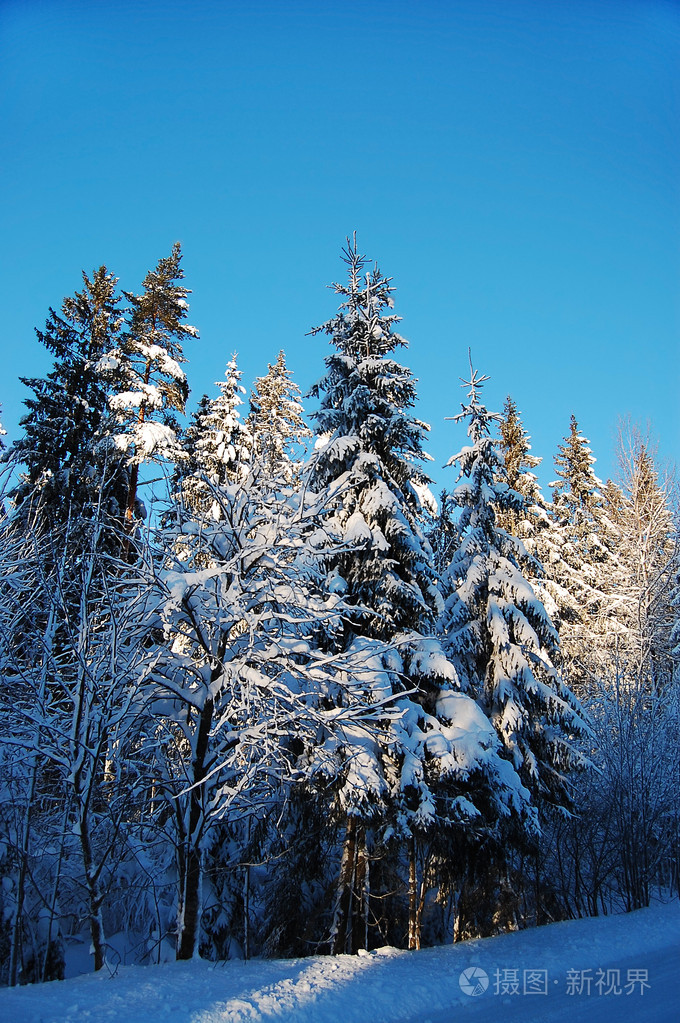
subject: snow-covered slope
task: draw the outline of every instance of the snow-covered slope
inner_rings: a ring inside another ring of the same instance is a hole
[[[680,904],[676,902],[627,915],[569,922],[493,938],[411,953],[387,948],[363,955],[283,961],[230,962],[216,965],[201,961],[146,967],[121,967],[113,977],[105,974],[83,976],[63,982],[0,991],[0,1019],[5,1023],[251,1023],[448,1023],[454,1020],[557,1021],[675,1023],[680,1017]],[[481,994],[467,994],[460,985],[461,972],[474,967],[477,973],[463,976],[463,985],[470,990],[487,975],[489,984]]]

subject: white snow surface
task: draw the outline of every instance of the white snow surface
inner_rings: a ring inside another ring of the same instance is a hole
[[[0,991],[0,1018],[8,1023],[157,1023],[266,1023],[452,1023],[456,1021],[492,1021],[619,1023],[677,1023],[680,989],[680,904],[676,901],[628,914],[565,922],[491,938],[412,952],[386,948],[356,956],[320,957],[292,960],[253,960],[213,964],[199,960],[142,967],[128,966],[59,982]],[[466,994],[460,986],[461,971],[480,967],[488,976],[488,988],[477,996]],[[545,971],[536,986],[546,985],[547,993],[524,993],[525,972]],[[598,970],[607,978],[598,990]],[[619,970],[619,984],[615,975],[606,977],[607,971]],[[586,970],[590,973],[590,995],[587,991]],[[631,976],[638,978],[629,992]],[[513,993],[515,976],[519,990]]]

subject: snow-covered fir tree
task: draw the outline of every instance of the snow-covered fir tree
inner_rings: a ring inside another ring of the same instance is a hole
[[[208,512],[212,506],[212,488],[218,488],[237,481],[247,475],[251,462],[252,440],[248,427],[241,418],[239,410],[246,392],[241,383],[241,374],[234,354],[227,365],[225,378],[214,385],[219,388],[220,394],[212,399],[204,395],[186,433],[185,440],[186,459],[181,468],[181,491],[184,502],[195,511]],[[213,509],[219,514],[219,504]]]
[[[596,460],[592,454],[588,439],[581,433],[576,417],[572,413],[569,434],[563,445],[558,445],[558,452],[554,460],[557,478],[551,485],[553,492],[553,514],[567,529],[571,540],[578,545],[584,556],[590,553],[597,558],[601,546],[597,533],[597,518],[601,503],[601,492],[602,484],[593,471],[593,466]]]
[[[651,692],[661,691],[668,685],[672,676],[672,662],[670,636],[673,624],[672,593],[674,575],[678,567],[678,529],[674,519],[672,502],[673,482],[668,473],[662,473],[656,463],[654,446],[648,437],[632,424],[623,423],[619,432],[617,457],[619,485],[609,483],[605,491],[605,511],[615,530],[617,571],[609,590],[619,625],[619,642],[615,650],[616,656],[627,663],[627,669],[646,679]]]
[[[601,657],[607,645],[615,644],[620,628],[616,613],[616,581],[619,570],[616,557],[616,530],[603,505],[602,484],[593,470],[595,460],[586,437],[581,433],[576,418],[572,414],[569,434],[555,458],[557,480],[550,484],[554,494],[550,512],[550,526],[538,536],[537,552],[546,570],[546,586],[555,601],[561,641],[561,668],[571,687],[581,699],[602,671]]]
[[[458,525],[456,515],[456,508],[450,494],[445,488],[440,493],[437,511],[427,532],[428,540],[432,549],[434,566],[438,574],[442,573],[448,565],[459,541]]]
[[[138,502],[139,470],[142,464],[153,461],[174,463],[184,456],[178,437],[177,412],[183,413],[188,393],[188,384],[181,364],[184,360],[182,345],[185,339],[198,337],[198,329],[185,323],[188,309],[187,296],[191,292],[180,283],[184,277],[180,244],[175,242],[170,256],[161,259],[154,270],[145,275],[142,294],[124,293],[131,307],[131,321],[119,344],[104,355],[98,369],[108,375],[113,393],[108,401],[115,420],[111,432],[111,439],[116,450],[123,454],[129,469],[129,483],[126,498],[125,517],[129,528],[143,510]]]
[[[521,537],[532,534],[535,530],[530,519],[537,516],[543,517],[545,510],[537,478],[534,471],[540,464],[542,459],[531,454],[530,436],[525,429],[515,401],[508,395],[499,424],[500,438],[499,449],[503,457],[505,465],[506,480],[510,488],[522,494],[528,514],[523,520],[510,509],[506,514],[499,510],[497,523],[514,535]]]
[[[314,416],[318,437],[309,485],[330,495],[333,526],[346,550],[329,558],[329,586],[343,593],[353,610],[341,639],[345,650],[357,649],[395,700],[402,718],[386,724],[370,743],[361,735],[348,735],[343,755],[351,768],[353,791],[347,791],[336,809],[347,818],[331,945],[333,952],[354,950],[368,939],[369,889],[378,895],[381,885],[368,882],[370,844],[391,835],[398,853],[409,859],[409,947],[419,945],[417,851],[419,839],[439,828],[454,831],[482,818],[475,788],[487,794],[496,820],[512,805],[519,811],[525,794],[513,772],[497,758],[495,736],[472,700],[460,692],[456,673],[432,633],[442,605],[431,550],[422,529],[426,511],[435,509],[422,466],[425,425],[413,416],[417,386],[412,374],[395,360],[393,353],[407,342],[397,333],[390,280],[376,267],[364,274],[365,259],[349,239],[344,254],[349,280],[334,287],[343,300],[337,316],[312,332],[329,334],[334,350],[326,359],[326,374],[311,392],[322,400]]]
[[[453,420],[466,422],[470,443],[446,463],[459,466],[461,479],[451,496],[461,510],[459,525],[462,541],[449,567],[445,581],[450,591],[442,621],[446,646],[467,689],[480,700],[501,739],[507,755],[536,801],[562,806],[569,806],[570,772],[581,760],[571,738],[583,728],[577,703],[554,667],[559,638],[548,614],[525,576],[526,565],[534,575],[542,570],[528,554],[522,543],[497,524],[498,513],[524,514],[526,498],[508,486],[505,464],[490,434],[499,417],[487,411],[479,394],[486,377],[471,369],[467,403]]]
[[[107,387],[99,368],[100,357],[119,342],[123,321],[116,278],[102,266],[90,276],[83,272],[83,289],[63,301],[60,314],[51,308],[44,331],[36,330],[38,339],[54,357],[54,366],[46,378],[21,378],[35,395],[25,400],[28,412],[20,421],[24,433],[4,455],[23,469],[11,495],[21,518],[36,521],[36,516],[49,525],[64,524],[71,516],[83,514],[88,506],[99,506],[114,516],[121,514],[127,482],[118,456],[106,456],[97,445],[107,427]]]
[[[256,379],[250,398],[250,411],[247,421],[247,426],[251,434],[255,460],[272,475],[291,481],[297,478],[307,439],[312,435],[304,419],[300,390],[292,379],[292,374],[286,364],[285,353],[281,350],[274,365],[269,364],[267,374]]]

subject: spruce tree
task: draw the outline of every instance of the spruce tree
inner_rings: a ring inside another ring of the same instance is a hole
[[[196,328],[184,323],[188,309],[186,298],[190,291],[180,283],[184,277],[180,244],[175,242],[170,256],[159,260],[156,269],[145,275],[142,294],[124,293],[131,307],[130,323],[119,344],[108,353],[104,363],[114,392],[108,401],[115,420],[111,433],[111,440],[116,450],[122,453],[129,468],[129,481],[125,504],[125,516],[128,530],[132,529],[135,520],[143,511],[138,495],[140,465],[150,461],[175,462],[184,458],[178,435],[177,412],[183,413],[189,389],[181,363],[185,361],[182,346],[183,340],[199,336]]]
[[[527,499],[509,487],[504,462],[490,434],[499,417],[489,412],[481,401],[481,388],[486,379],[471,368],[471,377],[463,385],[469,388],[468,401],[454,420],[466,422],[470,444],[449,460],[448,465],[459,465],[462,479],[451,495],[461,510],[459,525],[462,542],[451,563],[445,580],[450,591],[443,619],[446,647],[468,689],[481,703],[499,735],[507,755],[535,800],[561,807],[569,806],[569,773],[580,761],[570,737],[582,729],[576,702],[554,667],[559,637],[545,609],[524,574],[541,574],[541,567],[527,553],[522,543],[497,524],[498,513],[524,514]]]
[[[365,698],[374,700],[376,691],[388,695],[401,715],[399,720],[387,720],[369,745],[364,735],[347,733],[345,752],[352,783],[335,806],[347,819],[337,893],[331,951],[353,951],[367,940],[369,847],[390,835],[398,857],[404,853],[409,863],[409,947],[418,947],[421,938],[417,895],[419,842],[438,828],[454,832],[484,818],[477,804],[487,800],[496,821],[512,802],[519,807],[524,794],[513,772],[498,761],[495,736],[471,699],[459,691],[457,675],[432,632],[442,607],[432,552],[422,529],[426,510],[435,507],[423,468],[423,439],[429,428],[411,413],[416,401],[416,380],[393,356],[407,342],[396,332],[391,283],[376,267],[364,274],[365,258],[357,251],[355,238],[344,251],[349,283],[333,285],[343,300],[338,315],[314,331],[329,334],[334,350],[326,359],[326,374],[311,392],[322,400],[314,416],[318,438],[308,486],[329,496],[332,525],[342,546],[329,560],[329,586],[343,593],[351,610],[338,641],[366,663],[367,678],[375,679]]]
[[[4,456],[24,468],[12,495],[19,517],[51,527],[61,525],[99,504],[107,513],[117,516],[122,512],[126,483],[119,456],[106,454],[100,444],[107,429],[107,387],[102,368],[102,358],[120,339],[123,316],[116,288],[118,280],[102,266],[90,276],[83,272],[84,289],[63,300],[60,315],[51,308],[44,331],[36,330],[38,339],[54,357],[53,370],[44,378],[21,378],[35,395],[25,401],[29,412],[19,421],[24,432]]]
[[[617,541],[616,554],[618,570],[610,589],[617,620],[623,629],[618,648],[619,657],[627,660],[627,671],[633,671],[651,692],[661,692],[669,684],[672,674],[672,662],[670,638],[673,622],[672,598],[673,578],[678,566],[678,535],[672,507],[672,480],[661,472],[656,462],[653,443],[632,424],[623,424],[619,432],[618,451],[619,486],[610,483],[605,492],[609,502],[606,511],[616,530]]]
[[[247,421],[247,428],[251,432],[254,457],[258,464],[272,476],[284,478],[290,483],[298,477],[301,460],[304,454],[304,445],[311,432],[304,421],[300,390],[293,381],[291,371],[287,368],[284,351],[280,351],[274,365],[269,364],[267,374],[256,379],[250,398],[250,411]]]
[[[551,484],[554,496],[550,511],[551,527],[540,535],[538,553],[546,569],[549,587],[557,605],[561,644],[561,667],[571,686],[580,698],[584,698],[600,676],[607,657],[606,646],[614,645],[621,628],[616,616],[618,565],[615,551],[617,546],[616,527],[605,511],[602,495],[602,484],[592,469],[595,462],[587,439],[580,431],[576,418],[572,414],[569,434],[555,458],[557,480]]]
[[[536,531],[533,519],[542,517],[546,514],[537,478],[533,470],[539,466],[542,459],[531,454],[530,437],[525,429],[515,401],[508,395],[499,424],[500,438],[499,449],[504,459],[506,479],[510,488],[520,493],[524,497],[528,516],[521,520],[515,512],[509,511],[505,520],[500,510],[498,520],[501,525],[514,535],[523,537]]]
[[[236,353],[227,365],[225,379],[214,383],[221,393],[211,400],[207,395],[203,396],[185,436],[185,449],[187,457],[181,465],[181,490],[183,500],[195,511],[208,512],[212,506],[212,490],[244,478],[251,464],[252,439],[248,427],[241,419],[239,410],[246,392],[240,382],[242,375],[237,366]],[[219,506],[215,506],[214,512],[219,514]]]

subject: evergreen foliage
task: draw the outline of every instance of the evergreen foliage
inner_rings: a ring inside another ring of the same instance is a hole
[[[280,351],[274,365],[269,364],[267,374],[256,379],[250,398],[250,412],[246,424],[251,436],[255,460],[270,476],[281,478],[289,483],[297,478],[305,444],[311,433],[304,420],[300,389],[293,381],[291,371],[287,368],[284,351]]]
[[[445,578],[450,591],[443,620],[446,644],[467,690],[481,701],[523,783],[539,800],[558,806],[569,806],[569,773],[581,760],[570,738],[583,729],[576,702],[553,667],[558,647],[558,635],[547,613],[523,574],[522,564],[532,563],[522,543],[496,524],[498,510],[522,513],[527,506],[523,496],[508,486],[504,462],[491,437],[491,429],[500,417],[488,412],[479,395],[485,378],[470,368],[468,402],[454,420],[466,420],[470,444],[450,459],[448,465],[459,465],[462,479],[451,495],[461,510],[459,525],[461,541]],[[530,567],[536,575],[542,570],[534,563]]]
[[[140,464],[150,461],[174,462],[183,458],[183,452],[177,436],[178,428],[175,412],[183,413],[189,390],[186,376],[180,365],[184,362],[182,343],[187,337],[197,338],[197,329],[184,323],[188,309],[186,298],[191,291],[179,283],[184,277],[180,244],[175,242],[170,256],[160,259],[155,269],[145,276],[141,295],[124,292],[131,307],[131,320],[119,343],[100,360],[99,369],[107,374],[112,391],[108,402],[114,418],[110,438],[116,451],[122,453],[129,468],[129,479],[125,515],[129,527],[144,510],[137,502]]]
[[[176,422],[189,394],[181,345],[191,336],[179,244],[149,275],[123,311],[115,278],[101,266],[37,335],[55,360],[45,379],[30,378],[22,436],[3,453],[5,487],[0,504],[0,982],[14,984],[62,977],[74,942],[89,941],[96,970],[107,965],[110,935],[128,935],[131,959],[160,962],[173,949],[178,958],[351,952],[387,944],[415,948],[568,916],[636,908],[660,891],[680,892],[677,850],[680,605],[676,491],[648,436],[628,425],[621,431],[617,481],[602,486],[593,471],[594,458],[575,418],[557,456],[553,505],[542,497],[527,432],[512,398],[498,417],[482,403],[483,377],[470,366],[466,400],[455,420],[467,425],[468,441],[450,461],[461,474],[436,507],[424,468],[427,425],[415,417],[416,381],[396,356],[407,344],[398,332],[391,280],[367,263],[352,239],[343,254],[348,276],[334,287],[341,304],[335,316],[312,332],[330,339],[323,376],[315,387],[315,446],[302,462],[308,434],[301,399],[282,354],[254,384],[247,418],[240,370],[233,355],[213,397],[204,396],[183,436]],[[138,530],[140,467],[150,461],[167,468],[167,509]]]
[[[335,351],[326,358],[326,374],[312,392],[322,396],[320,409],[313,415],[319,435],[311,476],[312,485],[331,492],[332,522],[345,548],[329,560],[331,587],[342,591],[355,610],[343,644],[365,657],[367,667],[395,699],[401,718],[387,726],[370,752],[376,758],[370,766],[365,759],[366,743],[355,758],[377,781],[368,804],[356,794],[344,807],[349,816],[340,873],[332,947],[336,951],[356,948],[361,919],[367,915],[366,832],[362,822],[382,823],[379,835],[409,844],[411,865],[415,871],[418,838],[438,827],[454,831],[472,820],[483,824],[474,784],[492,807],[492,821],[512,811],[521,812],[525,793],[515,775],[498,758],[495,736],[471,699],[460,692],[456,672],[432,634],[442,605],[433,558],[423,527],[427,512],[435,509],[420,462],[426,457],[422,445],[427,426],[410,414],[417,394],[412,374],[394,360],[391,353],[407,344],[395,331],[391,282],[375,267],[363,276],[365,260],[349,240],[344,255],[350,282],[334,286],[343,301],[337,316],[315,331],[330,334]],[[410,897],[409,947],[418,947],[421,938],[416,898]]]
[[[509,487],[522,495],[525,503],[525,514],[523,518],[511,509],[498,511],[498,524],[514,535],[522,538],[529,537],[536,531],[539,522],[545,518],[546,511],[537,477],[533,471],[543,460],[531,454],[530,438],[524,427],[516,404],[512,398],[508,396],[499,422],[500,438],[499,449],[504,458],[506,480]]]
[[[603,670],[603,653],[609,643],[615,643],[620,630],[613,593],[619,568],[616,553],[616,530],[604,507],[601,482],[593,471],[594,458],[573,414],[569,434],[554,460],[558,478],[551,486],[554,492],[548,527],[539,534],[536,551],[547,572],[546,587],[554,601],[556,619],[560,627],[561,655],[560,666],[571,688],[583,699]]]
[[[235,353],[227,366],[225,379],[215,383],[221,393],[213,399],[203,395],[185,437],[186,460],[182,463],[181,488],[183,501],[195,511],[219,513],[219,504],[213,505],[213,490],[244,479],[252,462],[252,439],[248,427],[240,418],[239,408],[243,403],[242,397],[246,392],[240,382],[242,373],[238,370]]]
[[[100,359],[121,337],[123,314],[116,288],[119,281],[102,266],[89,277],[83,272],[84,289],[63,300],[60,315],[51,308],[44,331],[36,330],[38,339],[54,357],[54,369],[44,378],[21,378],[34,394],[25,403],[29,411],[20,421],[24,432],[4,456],[24,467],[20,479],[10,494],[23,519],[35,522],[39,519],[49,526],[64,526],[70,517],[86,515],[92,506],[101,506],[114,517],[121,514],[127,484],[118,457],[105,455],[98,446],[107,429],[107,387],[101,372]]]

